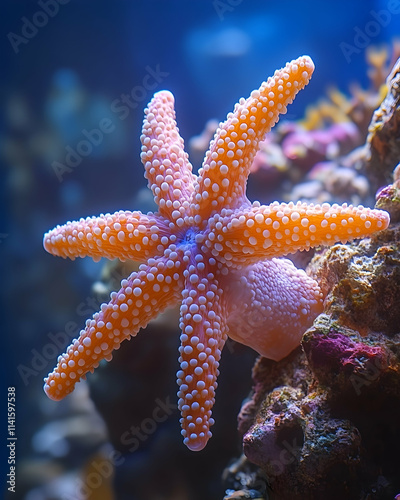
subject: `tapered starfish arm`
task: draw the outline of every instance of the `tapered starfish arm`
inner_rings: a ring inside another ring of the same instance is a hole
[[[247,100],[241,99],[235,107],[234,112],[229,114],[226,121],[218,129],[207,153],[196,183],[194,201],[197,213],[202,217],[208,217],[222,205],[226,208],[239,207],[246,199],[246,183],[254,157],[258,149],[259,142],[277,121],[279,114],[286,114],[286,106],[291,103],[296,95],[309,81],[314,69],[314,64],[308,56],[303,56],[287,64],[283,69],[279,70],[250,95]]]
[[[45,379],[44,390],[51,399],[60,400],[73,391],[75,384],[89,371],[93,371],[102,359],[111,360],[113,350],[119,349],[121,342],[134,336],[154,318],[169,306],[175,304],[180,298],[183,286],[182,266],[177,253],[168,250],[163,257],[156,260],[150,258],[147,266],[143,264],[138,272],[133,272],[128,279],[122,281],[120,292],[112,292],[110,303],[102,305],[101,310],[86,322],[86,327],[67,349],[66,353],[59,357],[57,366],[51,374]]]
[[[232,270],[228,284],[224,286],[227,304],[231,305],[228,317],[229,337],[251,347],[264,357],[278,361],[286,356],[299,345],[302,335],[312,324],[315,318],[323,310],[323,296],[317,282],[307,275],[304,270],[297,269],[291,261],[281,258],[258,262],[239,271]]]
[[[178,396],[178,405],[182,416],[181,420],[182,432],[186,446],[193,451],[198,451],[204,448],[211,436],[210,427],[214,422],[211,416],[211,411],[214,403],[217,384],[218,369],[221,351],[226,340],[226,312],[222,300],[222,291],[213,271],[210,271],[209,261],[204,260],[199,253],[196,258],[185,273],[186,280],[181,309],[181,316],[180,325],[182,332],[179,362],[180,366],[177,377],[179,387]]]
[[[99,217],[90,217],[73,222],[68,222],[64,225],[58,226],[44,235],[43,244],[45,249],[51,254],[72,259],[89,256],[98,261],[102,257],[113,259],[117,258],[123,261],[128,259],[140,262],[163,252],[170,243],[175,241],[175,235],[171,234],[168,221],[161,217],[150,213],[146,215],[138,211],[133,212],[127,211],[120,211],[113,214],[100,215]]]
[[[142,146],[141,160],[145,168],[145,175],[161,214],[173,221],[177,220],[188,214],[189,204],[194,187],[194,181],[195,177],[192,173],[192,167],[184,150],[184,142],[180,135],[175,121],[174,96],[168,91],[161,91],[156,93],[146,109],[141,138]]]
[[[232,266],[247,264],[275,256],[282,256],[302,250],[321,245],[331,245],[338,241],[345,242],[353,239],[365,237],[386,228],[389,223],[389,214],[384,211],[367,208],[360,206],[329,204],[316,205],[298,202],[288,204],[275,202],[268,206],[260,205],[256,201],[249,209],[231,213],[229,216],[215,215],[209,223],[210,232],[203,242],[203,247],[212,253],[219,261]]]

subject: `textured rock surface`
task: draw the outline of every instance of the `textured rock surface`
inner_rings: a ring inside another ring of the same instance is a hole
[[[357,243],[346,245],[336,245],[327,250],[319,259],[320,271],[320,284],[327,296],[325,306],[325,312],[338,320],[340,324],[350,327],[355,327],[362,335],[371,332],[379,332],[389,335],[399,333],[400,327],[399,289],[400,285],[400,231],[398,225],[391,225],[389,229],[372,239],[365,239]]]
[[[369,158],[365,166],[366,172],[372,184],[376,189],[392,181],[392,174],[394,167],[398,164],[400,155],[400,143],[398,138],[400,133],[400,59],[398,59],[387,79],[387,84],[388,90],[385,98],[381,105],[375,112],[369,128],[369,133],[367,141],[368,154]]]
[[[376,208],[382,209],[388,211],[390,214],[392,223],[400,222],[400,164],[398,164],[393,173],[394,183],[387,186],[382,189],[377,195]]]

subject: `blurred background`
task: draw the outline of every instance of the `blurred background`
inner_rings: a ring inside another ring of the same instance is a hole
[[[43,377],[53,369],[57,358],[102,301],[123,270],[85,259],[72,262],[49,256],[42,248],[43,234],[56,225],[85,216],[125,209],[152,210],[139,156],[143,110],[155,91],[170,89],[175,96],[178,126],[185,141],[202,133],[209,119],[223,120],[241,96],[245,97],[275,70],[301,54],[310,54],[317,67],[311,83],[288,110],[287,118],[293,121],[303,118],[306,106],[321,99],[332,85],[346,93],[353,81],[367,88],[366,49],[372,45],[389,44],[400,31],[400,5],[395,1],[273,2],[257,0],[129,1],[82,0],[2,1],[0,23],[1,64],[0,71],[1,119],[0,123],[1,187],[0,247],[2,270],[2,349],[1,377],[4,402],[8,387],[16,387],[17,472],[15,493],[7,492],[6,480],[2,486],[7,497],[26,500],[93,499],[222,499],[224,495],[223,470],[242,452],[236,430],[237,413],[251,388],[251,369],[256,354],[233,343],[223,356],[215,414],[214,436],[204,453],[191,453],[182,445],[176,408],[175,381],[179,336],[177,316],[172,312],[153,324],[106,367],[102,365],[87,383],[80,384],[76,392],[60,403],[50,402],[42,391]],[[150,419],[155,408],[162,408],[167,418],[157,425]],[[6,401],[2,405],[2,437],[6,430]],[[193,164],[198,169],[202,157],[193,146]],[[131,427],[140,428],[142,437],[137,438]],[[5,436],[1,451],[7,455]],[[265,197],[279,198],[279,191]],[[5,455],[2,463],[9,471]],[[153,365],[161,367],[153,374]]]

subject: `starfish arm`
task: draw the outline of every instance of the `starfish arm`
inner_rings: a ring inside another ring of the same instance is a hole
[[[168,91],[161,91],[156,93],[146,109],[141,138],[142,146],[141,158],[145,169],[145,175],[161,214],[170,220],[177,221],[188,214],[189,204],[194,187],[194,181],[195,177],[192,173],[192,167],[184,150],[184,142],[180,135],[175,121],[174,96]]]
[[[389,226],[389,214],[384,211],[367,208],[360,206],[329,204],[316,205],[298,202],[288,204],[275,202],[268,206],[261,206],[256,202],[248,209],[234,212],[227,216],[216,214],[210,222],[210,232],[204,239],[202,248],[209,251],[222,262],[229,266],[237,266],[246,265],[270,257],[283,256],[301,250],[306,250],[316,246],[325,245],[329,246],[337,242],[345,242],[353,239],[366,237]]]
[[[246,201],[246,184],[252,163],[260,142],[278,119],[279,114],[286,114],[286,106],[291,103],[296,95],[309,81],[314,69],[314,64],[308,56],[303,56],[289,63],[262,84],[259,90],[255,90],[247,100],[241,99],[235,107],[234,112],[229,114],[226,121],[218,129],[207,153],[197,181],[195,185],[194,208],[202,218],[207,218],[221,206],[228,208],[237,208]]]
[[[51,399],[60,400],[73,391],[75,384],[89,371],[93,371],[102,359],[109,361],[112,357],[112,351],[120,348],[121,342],[134,336],[154,318],[166,308],[174,304],[179,300],[183,287],[183,278],[180,263],[177,252],[166,252],[165,256],[156,260],[150,258],[147,266],[143,264],[138,272],[132,273],[128,279],[122,281],[120,292],[112,292],[110,303],[102,305],[101,310],[86,322],[86,327],[67,349],[66,353],[59,357],[57,366],[51,374],[45,379],[44,390]]]
[[[171,234],[168,221],[161,217],[154,214],[142,214],[141,212],[120,211],[113,214],[101,215],[97,217],[90,217],[73,222],[68,222],[64,225],[58,226],[44,235],[43,245],[48,252],[54,255],[72,259],[89,256],[98,261],[102,257],[113,259],[117,258],[123,261],[128,259],[143,262],[148,258],[163,252],[168,245],[175,240],[175,236]]]
[[[317,282],[310,277],[302,270],[297,269],[290,260],[282,258],[275,259],[259,262],[239,271],[232,270],[228,276],[229,280],[224,287],[227,297],[227,304],[235,304],[230,311],[228,324],[229,330],[228,334],[230,338],[251,347],[264,357],[278,361],[286,356],[299,345],[302,335],[312,324],[317,315],[322,312],[323,300],[322,293]]]
[[[222,302],[222,292],[214,273],[210,271],[209,266],[201,257],[196,262],[188,267],[182,301],[180,326],[182,331],[179,362],[181,367],[177,374],[177,379],[179,387],[178,396],[178,405],[182,416],[181,420],[182,432],[186,446],[193,451],[199,451],[205,447],[211,435],[210,428],[214,422],[211,416],[211,412],[215,399],[219,362],[223,346],[226,340],[226,312]]]

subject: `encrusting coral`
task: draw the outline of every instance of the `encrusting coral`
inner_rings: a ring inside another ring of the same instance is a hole
[[[258,202],[250,203],[246,196],[246,184],[252,162],[261,141],[299,91],[308,83],[314,68],[311,58],[304,56],[289,63],[256,89],[246,101],[242,98],[218,129],[198,175],[194,175],[175,122],[174,99],[169,91],[156,93],[146,110],[141,139],[145,175],[158,207],[157,214],[125,211],[88,218],[58,226],[44,236],[44,248],[52,254],[72,258],[89,256],[97,260],[101,257],[136,260],[143,265],[121,283],[121,291],[112,293],[110,302],[102,306],[59,360],[56,368],[45,380],[44,390],[51,399],[59,400],[72,391],[76,382],[97,366],[102,359],[111,360],[113,350],[118,349],[122,341],[131,338],[154,317],[169,306],[181,302],[180,314],[181,342],[178,374],[178,398],[184,442],[191,450],[203,449],[211,435],[211,410],[214,403],[220,357],[227,335],[253,348],[266,357],[279,360],[293,350],[322,307],[322,296],[318,283],[287,260],[276,257],[318,245],[327,245],[368,235],[387,227],[389,220],[387,212],[362,207],[297,203],[262,205]]]

